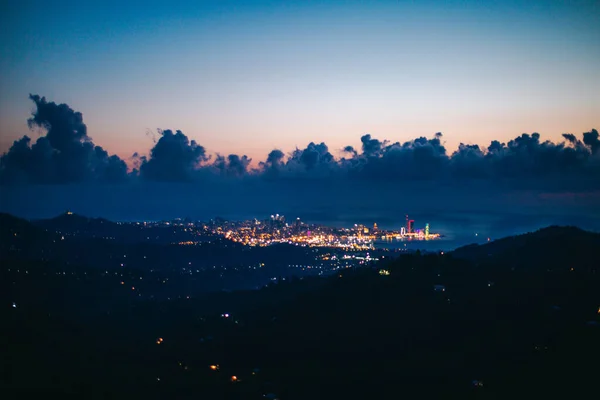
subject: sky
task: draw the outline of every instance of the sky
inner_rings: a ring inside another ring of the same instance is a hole
[[[235,218],[261,217],[275,213],[298,216],[309,221],[332,221],[343,225],[378,222],[382,227],[398,227],[408,213],[441,229],[515,233],[552,224],[571,224],[600,231],[600,29],[600,4],[596,1],[454,1],[195,1],[191,2],[41,1],[3,2],[0,18],[0,211],[28,218],[49,217],[68,210],[86,215],[121,220],[228,217]]]
[[[455,150],[460,142],[488,146],[492,140],[507,141],[523,133],[539,132],[543,138],[557,141],[565,131],[579,134],[600,125],[600,3],[593,1],[309,1],[214,1],[166,2],[66,1],[25,1],[3,3],[1,12],[0,61],[0,153],[8,150],[13,141],[27,134],[35,139],[38,134],[30,132],[26,122],[34,108],[28,97],[31,92],[82,111],[90,137],[103,148],[127,161],[134,152],[147,155],[154,143],[149,131],[160,129],[179,130],[206,148],[207,153],[246,154],[256,166],[275,147],[287,152],[312,142],[325,142],[335,157],[345,145],[360,147],[360,136],[368,133],[380,139],[402,142],[443,131],[446,149]]]

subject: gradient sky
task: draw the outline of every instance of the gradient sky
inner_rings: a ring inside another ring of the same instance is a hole
[[[93,142],[126,159],[135,151],[146,153],[152,145],[148,129],[179,129],[212,152],[247,154],[259,162],[275,147],[288,151],[312,141],[326,142],[334,154],[345,145],[359,146],[361,134],[368,133],[380,139],[404,141],[442,131],[448,150],[454,150],[460,142],[488,145],[493,138],[506,141],[524,132],[540,132],[543,139],[559,140],[563,132],[581,133],[600,126],[600,3],[596,1],[310,1],[197,1],[183,2],[127,1],[125,6],[115,1],[34,1],[4,2],[0,14],[0,152],[6,151],[14,139],[29,133],[26,122],[33,107],[27,95],[34,92],[82,112]]]

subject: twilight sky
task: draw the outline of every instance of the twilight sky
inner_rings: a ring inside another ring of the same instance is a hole
[[[146,132],[158,128],[180,130],[206,148],[207,152],[246,154],[257,163],[276,147],[288,152],[296,146],[303,149],[310,141],[325,142],[336,157],[344,145],[361,146],[360,137],[367,132],[380,139],[402,142],[441,131],[447,150],[454,151],[460,142],[488,145],[493,138],[505,142],[525,132],[541,132],[543,139],[560,140],[562,132],[580,133],[600,126],[600,4],[596,1],[363,1],[251,1],[64,1],[56,2],[23,0],[3,3],[0,13],[0,139],[0,152],[6,152],[14,140],[30,133],[26,123],[34,107],[28,93],[40,94],[57,103],[65,103],[83,113],[89,136],[110,153],[127,159],[136,151],[145,155],[154,144]]]

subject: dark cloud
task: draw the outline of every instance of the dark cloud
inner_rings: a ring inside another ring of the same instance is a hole
[[[194,173],[199,168],[201,163],[209,160],[204,147],[196,143],[194,140],[190,141],[187,136],[178,130],[174,133],[170,130],[159,130],[160,137],[151,150],[149,157],[141,159],[140,168],[140,176],[144,179],[153,181],[176,182],[189,181],[193,179]]]
[[[486,162],[484,151],[477,145],[471,145],[460,143],[459,148],[452,155],[450,161],[451,169],[456,176],[471,178],[484,178],[490,175],[490,171]]]
[[[334,157],[329,151],[327,145],[324,143],[316,144],[311,141],[304,150],[297,149],[291,154],[286,164],[288,168],[296,170],[296,166],[301,166],[304,170],[309,171],[314,170],[315,168],[324,166],[327,167],[331,166],[334,162]]]
[[[354,156],[350,165],[350,172],[355,176],[371,180],[396,182],[404,180],[423,179],[435,179],[442,176],[445,172],[444,168],[448,162],[446,151],[440,141],[441,136],[437,135],[432,139],[422,137],[402,144],[398,142],[388,145],[386,140],[382,142],[376,139],[372,139],[370,135],[366,135],[361,138],[363,145],[363,153]]]
[[[383,147],[388,143],[386,142],[381,142],[376,139],[372,139],[370,134],[366,134],[361,137],[362,148],[364,156],[368,157],[375,156],[379,156]]]
[[[273,150],[268,154],[267,159],[265,163],[266,166],[274,167],[279,166],[281,165],[284,157],[284,153],[280,150],[277,149]]]
[[[341,150],[345,153],[349,154],[353,156],[356,156],[358,153],[354,148],[353,146],[346,146]]]
[[[75,111],[65,104],[57,104],[37,95],[29,95],[30,99],[34,102],[36,108],[28,122],[29,128],[45,130],[45,135],[40,137],[32,144],[28,135],[14,142],[13,146],[0,158],[0,178],[3,183],[62,183],[79,182],[91,180],[102,181],[124,181],[127,176],[127,167],[124,161],[115,155],[111,156],[99,146],[95,146],[91,139],[87,134],[87,128],[83,121],[82,113]]]
[[[587,132],[583,134],[583,143],[589,147],[593,155],[596,155],[600,149],[600,145],[599,134],[597,130],[593,129],[589,132]]]
[[[591,148],[582,144],[574,135],[569,134],[563,135],[568,143],[555,143],[548,141],[541,141],[538,132],[530,135],[524,134],[510,141],[506,145],[493,142],[485,156],[486,166],[491,168],[492,177],[518,179],[533,179],[553,177],[557,179],[565,179],[568,174],[573,178],[584,178],[590,175],[593,166],[591,162],[592,152]]]
[[[116,182],[124,179],[127,175],[127,164],[116,155],[109,155],[107,151],[97,145],[94,149],[97,162],[95,168],[97,174],[107,181]]]
[[[229,176],[240,177],[246,175],[248,172],[248,168],[251,161],[246,155],[240,156],[235,154],[231,154],[226,157],[219,155],[218,154],[213,165],[220,173]]]
[[[255,176],[266,178],[267,180],[276,179],[313,179],[317,178],[330,177],[335,173],[340,170],[340,160],[336,160],[334,156],[329,152],[328,146],[324,143],[317,144],[311,141],[304,150],[297,148],[286,157],[282,151],[278,150],[274,150],[269,153],[267,160],[259,164],[259,169],[253,172]]]
[[[91,140],[87,135],[87,128],[83,121],[83,115],[79,112],[75,111],[65,104],[57,104],[53,102],[48,103],[45,98],[38,95],[30,95],[29,97],[35,104],[37,109],[28,120],[28,124],[29,128],[40,127],[47,129],[46,137],[53,148],[61,152],[67,152],[74,146],[80,145]]]
[[[534,189],[540,191],[594,190],[600,187],[600,138],[598,132],[594,129],[580,136],[570,133],[563,134],[564,142],[543,141],[538,133],[522,134],[505,143],[495,140],[486,147],[462,143],[452,154],[448,154],[442,142],[442,133],[435,133],[432,138],[421,137],[401,143],[377,139],[368,134],[362,135],[360,151],[349,145],[341,149],[344,157],[336,159],[324,142],[312,142],[302,149],[296,149],[287,155],[276,148],[254,169],[250,168],[251,159],[244,155],[216,155],[212,160],[204,147],[189,138],[181,131],[161,130],[146,133],[154,142],[148,154],[136,153],[129,160],[133,171],[128,173],[125,162],[92,142],[81,114],[64,104],[56,104],[36,95],[30,95],[36,108],[28,122],[31,129],[40,129],[45,133],[35,141],[26,136],[16,141],[0,160],[0,177],[3,183],[18,182],[39,183],[108,182],[130,181],[153,182],[209,182],[213,186],[218,180],[274,183],[269,190],[295,190],[294,182],[307,181],[306,193],[318,192],[335,184],[343,188],[365,185],[374,193],[381,192],[386,185],[404,190],[415,190],[417,184],[434,187],[445,187],[450,192],[460,185],[468,187],[490,182],[504,190],[519,189]]]
[[[569,142],[567,143],[576,144],[578,141],[577,137],[573,134],[568,133],[564,133],[562,136]]]
[[[268,154],[267,159],[263,162],[259,162],[260,171],[268,178],[275,178],[279,176],[279,172],[284,164],[284,159],[285,155],[282,151],[278,149],[274,149]]]

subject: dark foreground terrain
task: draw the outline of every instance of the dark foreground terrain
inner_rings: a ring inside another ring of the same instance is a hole
[[[173,297],[167,300],[138,299],[135,288],[137,276],[131,271],[121,274],[90,267],[49,262],[46,257],[15,257],[15,250],[26,249],[35,236],[11,241],[11,229],[4,228],[1,276],[0,384],[6,393],[66,396],[70,394],[82,398],[306,399],[495,398],[590,398],[597,392],[600,352],[600,236],[573,228],[552,227],[534,233],[500,240],[486,245],[461,248],[450,254],[428,255],[414,254],[356,269],[348,269],[334,276],[288,279],[258,290]]]

